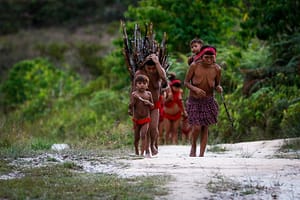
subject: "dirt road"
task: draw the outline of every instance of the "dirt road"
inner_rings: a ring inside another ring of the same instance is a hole
[[[223,151],[219,152],[212,152],[208,150],[214,147],[209,147],[204,157],[189,157],[190,146],[160,146],[158,155],[149,159],[140,159],[124,160],[130,165],[121,173],[126,176],[137,175],[167,174],[172,176],[171,182],[166,186],[169,191],[169,196],[157,197],[157,199],[183,200],[204,199],[256,199],[279,199],[281,200],[300,199],[300,168],[299,151],[297,154],[299,159],[278,158],[292,155],[278,152],[278,150],[283,143],[283,140],[274,140],[270,141],[263,141],[244,143],[219,145],[216,149]]]
[[[284,142],[284,140],[273,140],[269,141],[262,141],[232,144],[224,144],[207,147],[207,151],[204,157],[189,157],[190,146],[170,145],[160,146],[158,155],[151,158],[139,158],[121,153],[116,156],[102,156],[89,152],[85,154],[60,151],[42,154],[37,157],[29,158],[20,158],[12,162],[13,165],[31,168],[66,162],[72,162],[79,166],[81,170],[91,173],[111,173],[126,177],[145,175],[169,175],[172,179],[165,187],[169,192],[167,196],[157,196],[156,199],[177,200],[201,200],[205,199],[210,200],[225,200],[229,199],[240,200],[270,200],[274,199],[285,200],[293,200],[300,199],[300,152],[287,152],[285,153],[278,151]],[[21,177],[24,174],[14,173],[0,176],[0,179],[9,179]],[[199,154],[199,148],[197,154]]]

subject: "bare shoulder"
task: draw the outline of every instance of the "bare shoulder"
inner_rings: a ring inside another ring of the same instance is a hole
[[[214,65],[217,71],[221,71],[222,70],[221,66],[215,63]]]
[[[193,62],[190,64],[189,70],[194,70],[195,68],[198,64],[199,63]]]

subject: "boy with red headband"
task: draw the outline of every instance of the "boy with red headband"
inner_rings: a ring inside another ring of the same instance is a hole
[[[129,115],[133,115],[134,131],[134,141],[135,151],[136,155],[144,155],[145,152],[145,157],[150,157],[149,145],[148,138],[148,132],[150,121],[151,123],[150,113],[154,106],[151,92],[147,91],[148,87],[149,81],[148,77],[144,75],[137,75],[134,80],[135,90],[131,94],[129,108]],[[139,150],[138,145],[139,145],[140,137],[142,142],[141,145],[141,154],[139,154]]]
[[[223,90],[220,84],[221,76],[221,67],[215,63],[216,49],[212,46],[206,45],[202,47],[200,52],[197,56],[199,55],[199,59],[194,59],[189,68],[185,78],[184,84],[190,91],[189,97],[187,103],[187,108],[189,124],[192,125],[192,142],[190,156],[195,158],[196,154],[196,149],[197,141],[200,134],[200,157],[203,157],[206,147],[208,139],[208,131],[209,125],[216,124],[218,115],[219,107],[214,97],[214,93],[215,89],[218,93],[222,93]]]

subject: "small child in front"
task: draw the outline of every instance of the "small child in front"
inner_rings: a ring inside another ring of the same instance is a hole
[[[136,75],[134,81],[135,90],[131,94],[130,99],[129,110],[129,114],[133,116],[134,130],[134,139],[135,155],[143,155],[146,157],[151,157],[149,149],[149,138],[148,134],[149,124],[151,120],[150,115],[151,109],[155,108],[154,107],[152,96],[151,92],[146,89],[148,89],[149,81],[148,77],[144,75]],[[140,154],[138,146],[141,138],[141,152]]]

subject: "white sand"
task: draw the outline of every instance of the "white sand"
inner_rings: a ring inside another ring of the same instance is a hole
[[[160,146],[158,155],[154,157],[141,159],[134,156],[110,157],[111,158],[99,157],[92,155],[80,156],[62,152],[49,153],[43,154],[33,158],[20,158],[12,162],[12,165],[27,167],[36,167],[65,162],[73,162],[82,167],[83,170],[89,173],[113,173],[125,177],[145,175],[169,175],[173,178],[165,187],[169,192],[167,196],[157,196],[156,199],[177,200],[200,200],[204,199],[211,200],[225,200],[229,199],[238,200],[255,200],[259,199],[266,200],[272,199],[287,200],[293,200],[300,199],[300,152],[287,153],[277,152],[284,142],[284,140],[271,140],[269,141],[262,141],[232,144],[227,144],[217,145],[220,149],[224,149],[227,151],[212,153],[213,146],[208,146],[204,157],[189,157],[190,145],[183,146],[179,145]],[[20,178],[24,175],[18,172],[14,172],[6,175],[0,176],[0,179],[5,179]],[[56,162],[49,161],[49,158],[53,158]],[[199,155],[199,144],[197,148]],[[289,159],[294,155],[294,159]]]
[[[284,140],[273,140],[271,141],[263,141],[243,143],[218,145],[227,150],[222,153],[213,153],[209,151],[205,152],[205,157],[189,157],[190,146],[160,146],[158,155],[152,158],[126,160],[130,167],[121,172],[124,176],[139,175],[148,175],[167,174],[173,177],[167,186],[170,193],[166,196],[157,197],[157,199],[168,199],[172,200],[191,199],[281,199],[300,199],[300,159],[281,159],[274,157]],[[197,151],[199,155],[199,145]]]

